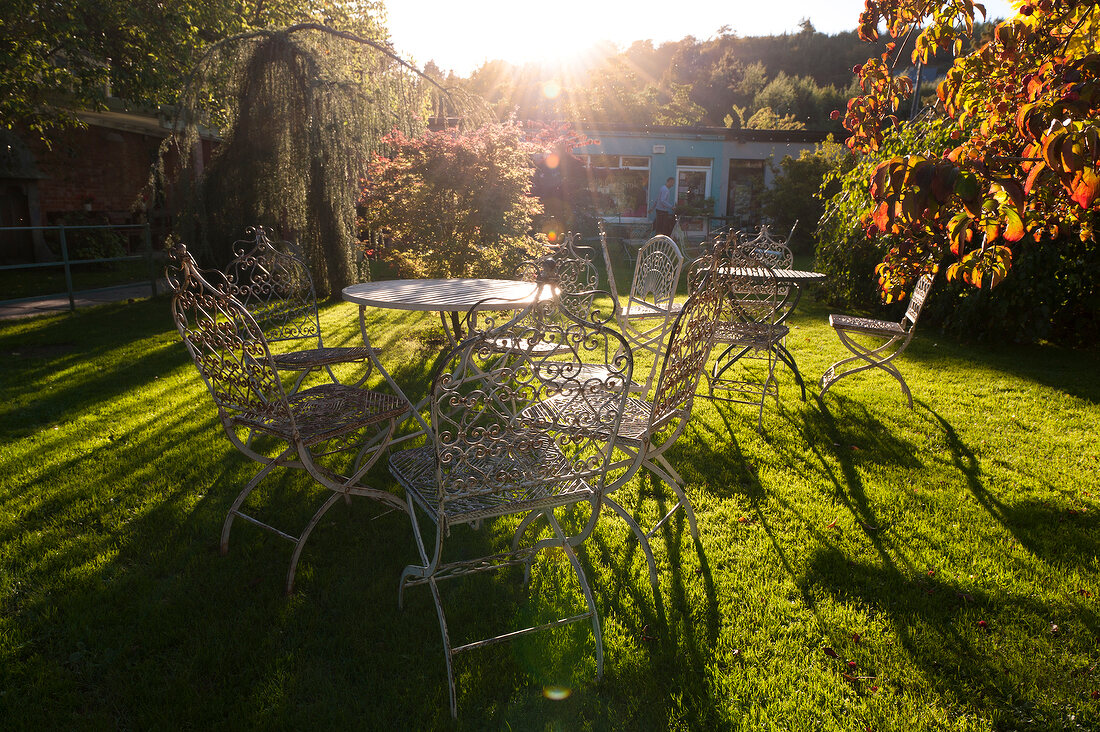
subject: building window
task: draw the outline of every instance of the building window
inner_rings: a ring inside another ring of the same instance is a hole
[[[732,219],[730,223],[738,227],[753,227],[758,225],[761,217],[760,204],[761,194],[764,188],[765,174],[765,160],[731,159],[729,163],[729,183],[726,215]]]
[[[641,156],[591,155],[579,157],[585,162],[588,191],[598,216],[623,220],[646,220],[648,215],[648,199],[650,167],[650,158]]]

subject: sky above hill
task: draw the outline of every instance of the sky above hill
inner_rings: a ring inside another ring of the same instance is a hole
[[[421,66],[433,59],[440,68],[465,76],[488,60],[501,59],[517,65],[530,62],[567,62],[602,40],[611,42],[623,50],[636,40],[651,40],[657,45],[691,35],[701,40],[716,36],[724,25],[740,37],[798,32],[801,20],[809,19],[818,31],[831,34],[854,29],[864,0],[694,0],[689,3],[646,0],[555,0],[549,3],[525,3],[512,0],[473,0],[465,3],[452,0],[387,0],[388,24],[395,49]],[[987,18],[1001,18],[1014,14],[1008,0],[986,0]]]

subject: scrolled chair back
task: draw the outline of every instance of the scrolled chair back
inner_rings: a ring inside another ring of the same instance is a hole
[[[656,235],[644,244],[637,254],[634,278],[631,289],[631,299],[647,302],[665,308],[670,306],[675,293],[683,260],[682,254],[676,243],[668,236]]]
[[[903,319],[909,322],[910,326],[915,326],[934,281],[936,271],[934,268],[932,271],[924,273],[918,280],[910,296],[910,301]]]
[[[598,491],[602,490],[626,401],[634,361],[621,335],[601,323],[577,317],[551,299],[533,305],[505,324],[474,334],[442,356],[435,367],[430,401],[431,429],[435,447],[439,505],[445,510],[448,504],[462,512],[463,507],[537,499],[559,486],[586,480]],[[607,367],[595,374],[584,366],[597,361]],[[551,411],[558,416],[551,424],[539,417]],[[557,346],[550,351],[539,347],[547,342]],[[512,347],[502,352],[501,342],[511,343]],[[554,410],[541,411],[553,399]]]
[[[225,276],[230,293],[248,309],[263,330],[269,342],[277,342],[309,338],[320,340],[320,327],[315,286],[302,250],[290,241],[273,239],[268,230],[261,226],[254,226],[247,231],[249,238],[235,242],[232,247],[233,257],[226,269]]]
[[[676,418],[686,419],[690,412],[696,391],[714,341],[716,323],[722,310],[725,291],[718,270],[717,260],[712,258],[706,275],[700,276],[701,285],[695,289],[684,304],[672,327],[660,375],[654,392],[651,425],[655,428]]]
[[[190,355],[218,408],[223,421],[230,420],[237,424],[254,425],[290,418],[286,397],[261,327],[242,304],[231,295],[231,286],[218,271],[201,271],[184,245],[178,245],[170,253],[169,279],[174,289],[171,310],[175,324]]]

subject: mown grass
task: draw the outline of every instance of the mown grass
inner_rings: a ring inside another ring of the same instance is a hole
[[[925,328],[900,363],[918,403],[910,412],[895,382],[879,375],[843,380],[822,400],[814,384],[803,404],[789,372],[781,372],[781,404],[768,404],[760,434],[754,408],[698,401],[692,423],[668,456],[687,479],[702,533],[696,546],[681,515],[653,539],[661,572],[664,613],[654,608],[643,558],[622,522],[608,514],[583,550],[603,619],[607,668],[597,683],[590,635],[580,625],[467,654],[458,660],[460,728],[573,729],[1007,730],[1092,729],[1099,727],[1100,468],[1098,354],[1043,347],[958,345]],[[216,548],[225,510],[255,468],[230,448],[161,299],[0,324],[0,719],[4,728],[449,728],[446,681],[436,618],[427,589],[412,588],[401,611],[395,593],[401,568],[416,558],[406,519],[361,500],[334,508],[314,533],[303,555],[294,596],[281,591],[291,547],[278,538],[238,521],[226,558]],[[516,576],[505,574],[447,586],[448,619],[459,642],[489,628],[510,628],[574,602],[561,563],[550,558],[539,567],[529,595]],[[411,313],[380,313],[371,327],[391,369],[411,392],[422,393],[431,358],[441,343],[438,320]],[[826,324],[827,309],[803,299],[788,343],[809,382],[845,352]],[[270,478],[254,503],[290,527],[304,523],[323,495],[302,473]],[[357,342],[356,308],[334,303],[323,308],[327,343]],[[667,501],[646,477],[619,494],[632,511],[651,519]],[[483,536],[459,531],[457,542],[480,547]],[[382,466],[374,480],[392,487]]]
[[[0,301],[62,294],[67,292],[65,275],[62,266],[10,270],[0,270]],[[75,263],[71,265],[71,276],[74,291],[98,289],[137,282],[148,283],[150,279],[150,265],[145,259],[139,260],[95,264]]]

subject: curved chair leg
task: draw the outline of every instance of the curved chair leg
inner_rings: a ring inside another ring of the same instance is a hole
[[[220,552],[223,556],[227,554],[230,532],[235,517],[239,515],[244,516],[240,513],[240,509],[247,497],[272,470],[282,464],[282,459],[291,454],[292,450],[288,449],[279,456],[266,464],[252,479],[241,492],[230,507],[223,525],[220,542]],[[255,522],[266,528],[273,529],[265,524]],[[250,520],[256,520],[246,517]]]
[[[806,389],[804,381],[798,368],[793,356],[784,345],[778,344],[776,353],[779,359],[787,366],[791,369],[801,390],[801,398],[804,403],[806,400]]]
[[[552,509],[546,512],[547,519],[555,533],[562,542],[562,548],[571,563],[576,574],[589,609],[591,623],[596,649],[597,673],[596,678],[600,679],[602,674],[604,655],[602,633],[598,614],[592,591],[582,567],[572,547],[557,521]]]
[[[698,529],[693,506],[683,487],[683,480],[663,455],[654,455],[653,459],[657,464],[647,460],[644,466],[656,475],[672,490],[678,499],[678,505],[669,512],[669,517],[679,506],[683,506],[688,519],[689,529],[693,540],[698,540]],[[651,535],[665,519],[661,520],[650,532]]]
[[[297,565],[306,541],[319,521],[326,512],[346,494],[332,493],[329,497],[315,513],[295,543],[295,548],[291,560],[287,576],[286,592],[289,596],[293,592],[293,588]]]
[[[527,529],[543,514],[537,511],[532,511],[524,516],[516,530],[513,537],[512,550],[516,551],[519,547],[520,542]]]
[[[908,342],[908,338],[893,352],[882,358],[877,357],[900,340],[897,336],[891,338],[877,348],[871,349],[861,345],[843,331],[837,328],[837,334],[843,345],[855,355],[838,361],[828,368],[821,378],[822,390],[820,395],[824,396],[832,385],[844,377],[876,368],[886,371],[898,381],[906,398],[910,409],[913,409],[913,402],[910,390],[900,372],[890,361],[902,353]],[[837,373],[838,369],[850,363],[863,361],[863,365]]]
[[[654,556],[649,542],[645,533],[631,515],[619,504],[610,497],[604,496],[604,502],[623,518],[635,534],[646,557],[649,569],[650,581],[655,601],[659,606],[662,602]]]
[[[452,648],[450,644],[448,629],[437,583],[434,578],[427,578],[436,607],[444,647],[449,693],[451,714],[453,718],[457,719],[457,704],[456,689],[454,677]]]
[[[414,502],[410,494],[407,498],[408,512],[415,542],[422,562],[422,566],[409,565],[405,567],[399,580],[398,597],[398,607],[403,609],[403,597],[404,589],[410,584],[410,580],[421,579],[425,578],[432,564],[428,557],[419,524],[416,515]],[[437,526],[437,535],[436,540],[438,545],[440,539]]]

